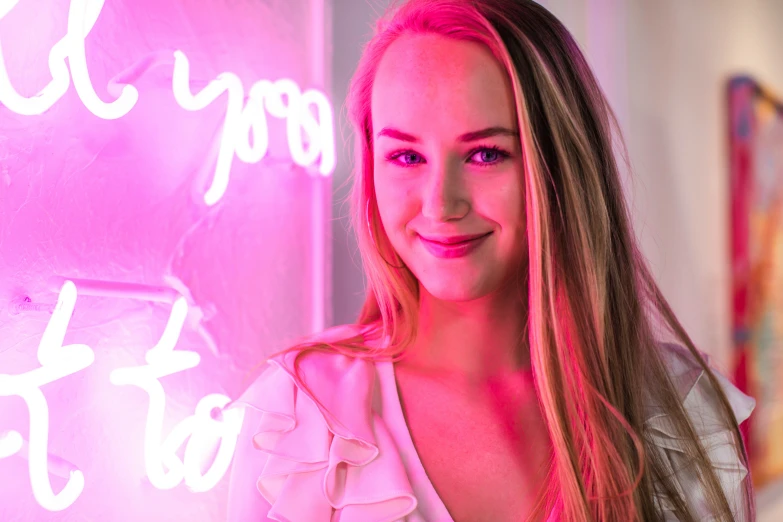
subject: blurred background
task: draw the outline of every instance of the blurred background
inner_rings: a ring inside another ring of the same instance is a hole
[[[0,0],[0,520],[220,520],[225,510],[224,456],[231,454],[235,420],[210,414],[209,408],[244,389],[262,357],[326,326],[354,322],[363,299],[364,280],[346,204],[352,160],[351,133],[342,111],[348,84],[375,21],[388,5],[385,0]],[[783,2],[772,0],[541,0],[576,36],[616,113],[629,148],[630,168],[623,175],[637,235],[663,291],[698,347],[710,355],[715,367],[758,403],[745,425],[761,522],[783,521],[783,245],[779,207],[783,202],[783,69],[778,50],[783,47]],[[161,472],[164,457],[176,465]]]

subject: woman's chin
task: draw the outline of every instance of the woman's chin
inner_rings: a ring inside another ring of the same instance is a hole
[[[451,280],[428,281],[424,286],[429,294],[433,297],[442,301],[465,302],[474,300],[485,296],[488,292],[474,286],[470,287]]]

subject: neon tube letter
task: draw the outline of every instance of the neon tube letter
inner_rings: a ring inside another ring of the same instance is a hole
[[[84,489],[84,475],[79,469],[72,471],[64,488],[55,496],[49,480],[48,453],[49,414],[47,401],[40,388],[44,385],[85,369],[94,362],[94,351],[86,345],[76,344],[63,346],[64,337],[75,306],[77,295],[75,284],[66,280],[60,292],[57,305],[40,341],[37,354],[40,367],[22,374],[14,375],[0,374],[0,396],[17,396],[23,399],[28,406],[30,419],[28,465],[32,490],[36,501],[44,508],[51,511],[59,511],[71,506]],[[11,430],[0,441],[0,457],[6,457],[17,453],[22,448],[23,440],[18,432]]]
[[[221,408],[229,402],[229,398],[219,394],[213,394],[203,398],[196,407],[196,414],[185,419],[176,425],[165,439],[161,442],[166,397],[159,378],[195,367],[201,362],[198,353],[190,351],[175,351],[174,349],[186,319],[188,308],[184,297],[175,301],[168,321],[160,340],[145,356],[146,365],[116,369],[110,375],[110,381],[116,385],[133,385],[146,391],[149,397],[148,415],[145,430],[145,465],[149,481],[158,489],[172,489],[184,480],[193,491],[205,491],[214,487],[229,467],[243,419],[243,412],[232,410],[224,412],[222,422],[210,418],[214,408]],[[200,459],[212,449],[217,441],[222,441],[216,457],[210,469],[202,476]],[[191,437],[185,449],[184,462],[180,460],[176,453],[187,437]]]
[[[268,130],[265,112],[285,120],[289,151],[294,162],[308,168],[320,157],[319,173],[327,177],[335,168],[335,152],[332,107],[324,94],[312,89],[302,92],[296,83],[286,78],[273,82],[262,80],[250,87],[247,104],[243,107],[244,91],[240,78],[230,72],[222,73],[197,94],[191,93],[189,61],[182,51],[175,51],[172,87],[175,99],[183,109],[199,112],[227,91],[227,108],[222,130],[212,182],[204,194],[204,202],[210,206],[218,202],[226,191],[234,155],[246,163],[256,163],[266,155],[268,147]],[[128,113],[138,101],[139,91],[129,82],[153,66],[169,62],[169,58],[162,58],[156,52],[112,79],[106,89],[118,99],[110,103],[103,102],[97,95],[90,79],[85,56],[85,41],[100,15],[105,0],[70,0],[67,34],[53,46],[49,53],[48,64],[52,80],[33,97],[25,98],[14,89],[7,72],[0,43],[0,103],[12,111],[24,115],[39,115],[51,108],[67,91],[71,78],[80,100],[89,111],[102,119],[117,119]],[[0,20],[18,4],[18,0],[0,0]]]
[[[128,113],[138,101],[138,90],[130,85],[125,85],[117,92],[112,92],[119,97],[113,102],[107,104],[98,98],[90,80],[85,57],[85,39],[97,21],[104,4],[104,0],[72,0],[69,7],[67,34],[53,46],[49,54],[48,63],[52,80],[33,97],[26,98],[18,94],[12,85],[7,73],[0,44],[0,102],[14,112],[24,115],[39,115],[53,106],[66,92],[70,82],[68,66],[73,79],[74,87],[84,106],[94,114],[104,119],[117,119]],[[0,20],[19,2],[13,0],[0,6]],[[64,62],[67,57],[69,66]],[[115,90],[112,85],[111,91]]]
[[[268,129],[264,107],[273,116],[286,119],[287,134],[289,150],[295,163],[302,166],[312,165],[320,153],[321,159],[319,171],[322,175],[329,175],[334,168],[335,161],[332,108],[325,96],[318,91],[308,90],[303,94],[293,80],[283,79],[273,82],[262,80],[251,85],[247,104],[243,107],[244,91],[241,81],[236,75],[226,72],[220,74],[202,90],[195,94],[190,91],[190,68],[186,54],[176,50],[172,84],[173,93],[178,104],[188,111],[199,111],[209,105],[225,92],[227,93],[227,109],[222,131],[216,167],[212,182],[204,196],[205,204],[212,206],[220,200],[228,186],[230,169],[235,155],[245,163],[255,163],[266,155],[268,144]],[[309,149],[305,150],[302,140],[302,129],[306,132],[310,140]],[[315,120],[310,106],[315,106],[320,121]],[[251,130],[255,139],[254,147],[249,144]],[[282,101],[284,94],[288,101],[287,105]]]

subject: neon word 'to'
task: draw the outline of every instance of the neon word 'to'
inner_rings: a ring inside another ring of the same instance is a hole
[[[145,463],[147,475],[151,483],[159,489],[172,489],[184,480],[189,489],[198,492],[207,491],[216,485],[230,465],[245,413],[240,409],[231,409],[222,413],[223,420],[217,422],[211,414],[229,404],[229,398],[220,394],[211,394],[199,401],[194,415],[178,423],[161,445],[160,438],[164,422],[165,394],[159,378],[195,367],[201,362],[198,353],[191,351],[175,351],[174,347],[179,337],[187,315],[187,305],[183,297],[174,302],[171,314],[160,340],[145,356],[147,365],[116,369],[110,375],[110,381],[116,385],[134,385],[146,391],[149,396],[148,414],[145,432]],[[201,473],[201,462],[219,442],[219,449],[212,465],[205,475]],[[189,436],[182,462],[176,453]]]
[[[333,112],[326,95],[313,89],[302,92],[295,82],[284,78],[275,82],[261,80],[250,87],[246,104],[243,85],[236,75],[226,72],[219,75],[197,94],[190,91],[189,62],[183,52],[156,53],[116,76],[109,82],[108,91],[117,98],[108,104],[98,97],[91,83],[85,57],[85,40],[98,19],[105,0],[70,0],[67,34],[53,46],[49,54],[48,63],[52,80],[33,97],[26,98],[18,94],[8,77],[0,44],[0,103],[12,111],[24,115],[42,114],[54,105],[67,91],[71,77],[78,96],[88,110],[102,119],[117,119],[128,113],[139,99],[138,90],[130,83],[153,66],[174,63],[172,89],[176,100],[185,110],[198,111],[209,105],[225,92],[227,96],[227,110],[221,133],[214,175],[211,184],[203,195],[206,205],[216,204],[225,193],[234,156],[247,163],[257,163],[268,153],[268,130],[266,114],[286,120],[288,146],[293,161],[300,166],[309,167],[320,157],[319,174],[329,175],[335,167]],[[0,0],[0,20],[15,7],[19,0]]]

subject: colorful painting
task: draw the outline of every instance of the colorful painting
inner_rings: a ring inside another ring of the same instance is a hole
[[[735,360],[734,380],[738,387],[758,400],[756,408],[743,430],[750,455],[752,476],[757,488],[783,475],[783,104],[750,77],[734,77],[729,83],[728,93],[730,128],[730,170],[732,293],[732,318]]]

